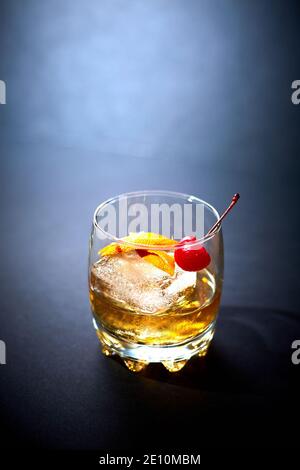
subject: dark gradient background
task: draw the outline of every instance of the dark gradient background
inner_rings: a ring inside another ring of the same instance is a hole
[[[300,10],[298,2],[257,1],[111,0],[25,0],[0,1],[0,79],[7,83],[7,104],[0,107],[0,205],[1,213],[0,338],[7,343],[7,365],[0,367],[0,410],[3,446],[79,449],[158,448],[253,445],[287,445],[296,442],[300,367],[291,364],[291,342],[300,338],[299,285],[299,173],[300,107],[291,103],[291,82],[300,78]],[[206,361],[195,360],[176,376],[154,367],[140,375],[131,375],[118,361],[102,358],[91,323],[86,282],[88,238],[93,210],[101,201],[116,194],[139,189],[166,189],[195,194],[223,210],[233,193],[240,191],[242,200],[224,224],[225,248],[225,284],[218,330]]]

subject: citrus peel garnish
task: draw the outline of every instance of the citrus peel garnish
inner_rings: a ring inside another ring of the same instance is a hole
[[[177,242],[162,235],[150,232],[139,232],[137,233],[132,233],[121,240],[125,243],[112,243],[106,246],[97,253],[101,254],[102,256],[111,255],[109,256],[124,253],[135,250],[135,246],[127,245],[126,242],[141,245],[145,245],[170,246],[174,246]]]
[[[119,254],[128,252],[134,250],[134,247],[133,247],[129,245],[123,245],[116,243],[111,243],[103,248],[97,253],[103,256],[111,256]]]
[[[168,238],[163,235],[151,232],[131,232],[128,236],[123,238],[122,240],[133,243],[143,245],[150,245],[171,246],[177,244],[175,240]]]
[[[166,272],[170,275],[173,276],[175,271],[175,264],[174,257],[170,255],[163,251],[147,250],[137,250],[138,253],[145,261]]]
[[[135,247],[131,245],[127,245],[126,242],[142,245],[157,246],[174,246],[177,242],[162,235],[150,232],[140,232],[136,233],[130,233],[130,235],[123,238],[124,243],[112,243],[101,249],[98,253],[103,256],[112,256],[129,252],[135,250]],[[172,276],[174,274],[175,266],[174,258],[163,251],[143,249],[137,249],[138,254],[147,262],[166,272]]]

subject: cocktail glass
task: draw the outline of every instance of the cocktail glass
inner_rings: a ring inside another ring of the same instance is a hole
[[[90,301],[95,329],[102,346],[103,353],[108,356],[116,354],[121,357],[128,368],[133,371],[140,371],[150,363],[162,363],[171,373],[180,370],[194,355],[205,356],[214,334],[222,290],[223,274],[223,245],[222,230],[219,225],[210,235],[205,235],[219,218],[218,212],[209,203],[190,195],[165,191],[141,191],[121,195],[108,200],[99,205],[94,214],[90,243],[89,264],[89,279]],[[182,238],[187,236],[191,237],[186,242],[189,250],[203,250],[208,253],[209,265],[195,271],[183,269],[176,261],[176,252],[180,247],[179,243]]]

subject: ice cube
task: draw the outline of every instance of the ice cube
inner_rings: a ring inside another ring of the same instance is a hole
[[[146,261],[135,252],[132,253],[103,257],[93,266],[93,273],[97,280],[94,284],[94,288],[104,295],[133,309],[138,313],[160,313],[175,306],[176,302],[182,297],[187,289],[196,286],[196,273],[186,272],[177,267],[173,277],[164,271],[159,269]]]

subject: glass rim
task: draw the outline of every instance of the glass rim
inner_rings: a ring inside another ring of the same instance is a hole
[[[119,238],[101,228],[96,219],[97,215],[107,206],[119,200],[131,197],[145,196],[149,195],[156,196],[168,196],[188,200],[188,202],[194,202],[201,203],[213,213],[217,221],[220,217],[218,211],[209,203],[195,196],[186,193],[164,190],[142,190],[136,191],[122,193],[107,199],[98,205],[95,210],[93,216],[93,226],[105,235],[105,237],[116,243],[132,246],[136,249],[154,249],[157,251],[172,251],[177,245],[159,245],[143,244],[127,241],[122,238]],[[195,246],[206,242],[214,237],[221,231],[222,227],[220,223],[213,232],[202,237],[202,238],[192,242],[188,242],[188,246]]]

